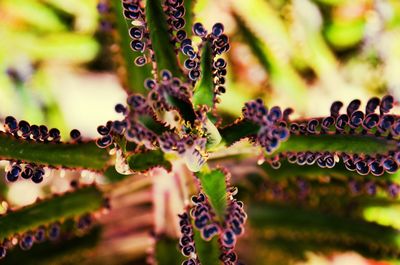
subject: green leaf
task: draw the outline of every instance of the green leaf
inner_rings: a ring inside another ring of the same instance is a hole
[[[184,258],[182,254],[180,252],[178,248],[178,241],[174,239],[169,238],[165,236],[157,236],[160,238],[157,238],[155,245],[155,254],[154,252],[156,263],[157,265],[161,265],[180,264],[183,262]]]
[[[291,135],[287,141],[282,143],[275,153],[284,152],[303,152],[307,151],[316,152],[343,152],[355,154],[363,154],[368,155],[381,154],[385,154],[388,152],[397,150],[397,142],[393,140],[389,140],[385,138],[366,135],[361,135],[353,134],[355,135],[343,134],[323,134],[319,135]]]
[[[0,132],[0,158],[7,160],[21,160],[25,162],[29,162],[44,165],[48,165],[57,167],[60,166],[68,168],[83,168],[97,170],[104,170],[111,158],[108,153],[107,150],[98,148],[93,141],[75,144],[67,143],[45,143],[18,139],[3,132]]]
[[[1,265],[13,265],[17,264],[32,265],[73,264],[81,264],[90,257],[91,252],[98,243],[99,243],[101,234],[101,227],[94,227],[89,233],[85,235],[62,240],[62,241],[56,243],[49,241],[44,242],[40,244],[34,244],[32,248],[28,251],[24,251],[17,247],[8,252],[6,258],[1,261]]]
[[[114,20],[115,29],[117,33],[118,38],[114,40],[119,46],[120,55],[118,57],[117,64],[119,64],[125,68],[126,73],[121,81],[123,86],[125,90],[129,92],[136,93],[147,94],[147,91],[144,86],[144,82],[146,78],[152,78],[151,69],[152,71],[151,63],[138,67],[134,62],[135,58],[141,54],[140,52],[136,52],[132,50],[130,44],[131,40],[129,36],[129,24],[124,17],[123,12],[122,1],[118,0],[110,0],[109,2],[111,5],[113,10],[112,14],[115,15]]]
[[[175,77],[182,77],[182,72],[178,63],[178,60],[174,45],[171,42],[171,36],[168,29],[168,25],[166,20],[166,16],[163,10],[162,0],[147,0],[145,12],[146,16],[146,20],[148,27],[153,50],[155,54],[155,59],[157,63],[157,70],[160,71],[166,69],[170,71]]]
[[[226,176],[224,172],[220,169],[216,169],[211,171],[201,171],[196,174],[200,181],[202,188],[218,218],[220,222],[223,222],[225,218],[227,205],[227,189]]]
[[[212,49],[210,41],[207,40],[202,48],[201,61],[200,65],[201,69],[201,78],[197,84],[198,84],[195,89],[193,95],[193,103],[196,108],[200,105],[205,105],[212,109],[214,105],[214,85],[212,69],[213,59]]]
[[[377,180],[377,177],[372,174],[364,175],[360,175],[355,171],[350,171],[346,169],[342,161],[338,162],[333,168],[322,168],[315,164],[311,165],[301,165],[289,163],[287,160],[282,160],[279,169],[272,168],[270,164],[266,163],[261,165],[262,169],[266,172],[269,178],[276,180],[294,179],[297,177],[301,177],[307,179],[317,179],[323,176],[328,176],[332,178],[344,181],[348,181],[351,177],[353,179],[366,180],[370,179],[373,180]],[[381,176],[379,176],[379,180],[396,180],[400,179],[400,172],[396,172],[398,173],[392,174],[385,173]]]
[[[73,192],[69,192],[59,196],[51,198],[23,208],[0,217],[0,239],[2,240],[16,234],[23,233],[33,229],[35,229],[42,225],[45,225],[59,221],[76,217],[98,210],[102,207],[103,199],[102,192],[93,186],[82,188]]]
[[[304,152],[308,151],[315,152],[344,152],[354,154],[363,154],[367,155],[382,154],[397,150],[397,144],[396,140],[389,140],[383,137],[378,137],[370,135],[354,134],[321,134],[319,135],[291,135],[287,141],[281,143],[277,150],[271,155],[287,152]],[[219,130],[222,137],[222,143],[228,146],[244,138],[256,135],[259,129],[259,126],[249,121],[243,120],[227,126]]]
[[[315,242],[337,244],[345,245],[348,250],[356,250],[360,247],[378,252],[384,252],[389,255],[393,255],[399,254],[400,238],[397,230],[391,227],[380,225],[360,219],[348,218],[335,215],[331,213],[323,213],[316,210],[308,210],[293,206],[287,206],[279,204],[251,204],[248,208],[248,214],[251,225],[257,229],[265,229],[276,235],[283,236],[289,239],[294,239],[311,240]]]
[[[220,253],[219,245],[217,237],[215,237],[210,241],[206,241],[201,238],[200,232],[196,229],[194,229],[194,239],[196,251],[201,264],[204,265],[220,265],[221,263],[219,259]]]
[[[129,165],[130,169],[141,172],[146,171],[152,168],[157,167],[163,167],[167,170],[169,171],[173,168],[172,167],[171,163],[167,160],[165,159],[164,154],[161,150],[156,150],[152,151],[148,151],[141,153],[137,153],[132,155],[127,158]]]
[[[247,137],[257,135],[259,128],[260,130],[260,126],[252,122],[245,120],[241,120],[234,123],[219,129],[222,139],[222,143],[227,146],[229,146],[242,139]]]

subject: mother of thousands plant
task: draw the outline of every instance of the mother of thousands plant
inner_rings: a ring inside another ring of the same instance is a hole
[[[154,245],[147,262],[154,264],[182,264],[186,265],[243,264],[240,248],[234,248],[242,234],[245,241],[253,240],[269,246],[265,251],[275,248],[287,248],[301,256],[307,251],[355,250],[368,257],[392,259],[400,255],[399,233],[396,229],[365,220],[362,216],[362,210],[369,206],[395,203],[400,187],[396,182],[400,160],[400,116],[391,112],[396,100],[389,95],[382,98],[372,97],[361,110],[361,100],[354,99],[346,108],[340,101],[333,102],[326,117],[291,119],[292,109],[283,109],[277,106],[266,107],[262,99],[249,100],[243,107],[241,116],[231,123],[227,122],[218,110],[220,95],[226,92],[227,62],[223,55],[231,48],[222,23],[216,23],[208,30],[200,23],[193,23],[193,0],[101,0],[97,7],[102,17],[101,25],[114,46],[112,55],[117,63],[116,69],[122,85],[128,94],[126,102],[114,106],[121,119],[105,122],[97,128],[99,139],[83,140],[78,130],[72,130],[70,142],[62,142],[59,129],[35,125],[9,116],[4,119],[4,132],[0,132],[0,158],[10,161],[5,176],[8,183],[28,178],[35,183],[41,183],[51,168],[87,170],[102,174],[113,183],[135,173],[166,174],[173,171],[178,175],[173,192],[181,192],[184,205],[179,215],[167,216],[160,227],[154,227]],[[47,239],[52,240],[79,235],[101,217],[102,209],[109,208],[108,194],[110,190],[98,185],[86,186],[73,181],[70,191],[6,213],[0,217],[0,257],[4,258],[18,244],[24,251]],[[237,183],[243,193],[233,186],[228,164],[221,166],[228,158],[255,164],[262,178],[253,177]],[[265,60],[260,41],[239,15],[234,13],[240,32],[261,61]],[[190,177],[185,180],[182,176],[185,168],[190,170]],[[176,232],[167,232],[169,226],[178,228]],[[164,203],[155,207],[169,207]],[[241,196],[246,204],[235,197]],[[248,219],[250,226],[244,230]]]

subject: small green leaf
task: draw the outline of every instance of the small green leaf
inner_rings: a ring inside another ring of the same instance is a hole
[[[207,105],[211,110],[214,106],[214,85],[212,69],[213,59],[212,49],[211,44],[209,40],[207,40],[204,45],[202,49],[201,60],[201,78],[197,84],[198,84],[195,89],[193,95],[193,103],[196,108],[200,105]]]
[[[226,176],[224,172],[220,169],[216,169],[211,171],[202,171],[195,174],[199,179],[203,190],[208,199],[220,222],[223,222],[225,218],[227,205],[227,189]]]
[[[397,142],[393,140],[389,140],[385,138],[366,135],[361,135],[353,134],[355,135],[343,134],[323,134],[319,135],[291,135],[287,141],[282,143],[275,153],[284,152],[303,152],[307,151],[316,152],[344,152],[354,154],[363,154],[367,155],[382,154],[397,150]]]
[[[260,130],[260,126],[252,122],[245,120],[241,120],[239,121],[219,129],[222,139],[222,143],[227,146],[229,146],[242,139],[247,137],[257,135],[259,128]]]
[[[175,50],[175,48],[171,41],[171,36],[168,29],[168,25],[166,20],[166,16],[163,10],[162,1],[160,0],[147,0],[145,12],[152,45],[155,55],[155,59],[157,63],[157,70],[159,71],[167,69],[176,77],[182,77],[182,72],[178,63],[178,59]]]
[[[201,238],[200,232],[196,229],[194,229],[194,240],[197,254],[201,264],[204,265],[220,265],[221,263],[219,259],[220,253],[219,245],[217,237],[215,237],[210,241],[206,241]]]
[[[178,248],[178,241],[174,239],[169,238],[165,236],[157,236],[160,238],[157,238],[155,245],[155,254],[154,252],[156,263],[158,265],[163,265],[180,264],[183,262],[184,258],[182,254],[180,252]]]
[[[105,149],[99,149],[96,145],[94,141],[74,144],[68,143],[44,143],[19,139],[0,131],[0,155],[1,159],[12,160],[21,160],[25,162],[29,162],[44,165],[48,165],[57,167],[60,166],[68,168],[84,168],[96,170],[104,170],[111,158]]]
[[[54,197],[23,208],[0,217],[0,239],[2,240],[19,233],[23,233],[33,229],[35,229],[42,225],[45,225],[83,215],[97,210],[102,207],[103,199],[102,192],[93,186],[77,189],[76,191],[66,193],[60,196]]]
[[[165,159],[164,154],[161,150],[155,150],[153,151],[148,151],[141,153],[137,153],[132,155],[127,158],[129,165],[130,169],[141,172],[146,171],[152,168],[157,167],[163,167],[167,170],[170,171],[172,167],[171,163],[167,160]]]

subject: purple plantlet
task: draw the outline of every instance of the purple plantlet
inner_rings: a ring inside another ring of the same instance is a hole
[[[11,116],[7,116],[5,119],[5,127],[6,131],[10,132],[11,133],[15,133],[18,129],[18,124],[17,120],[13,117]]]
[[[192,30],[194,34],[200,37],[205,37],[207,33],[207,32],[204,27],[201,23],[198,22],[193,25]]]
[[[34,238],[30,233],[26,233],[21,239],[20,238],[19,245],[22,250],[28,250],[32,248],[34,242]]]
[[[367,115],[371,113],[374,113],[376,109],[380,104],[380,99],[376,97],[372,97],[374,98],[369,99],[366,106],[366,111],[365,111]]]
[[[48,238],[52,241],[54,241],[58,239],[60,235],[61,229],[59,224],[55,223],[56,224],[53,224],[49,227],[47,232],[48,234]]]
[[[6,255],[7,251],[5,247],[4,246],[0,246],[0,259],[3,259]]]
[[[33,174],[31,178],[32,181],[37,184],[41,183],[43,181],[43,177],[45,173],[44,169],[41,167],[36,167],[34,170]]]
[[[224,31],[224,27],[222,23],[217,23],[213,25],[212,30],[212,34],[214,37],[218,37],[222,35]]]
[[[356,111],[358,110],[361,104],[361,101],[357,99],[353,100],[349,103],[349,104],[347,108],[347,115],[350,116]]]
[[[75,129],[73,129],[72,131],[71,129],[70,136],[72,141],[77,142],[81,140],[81,134],[79,130]]]
[[[46,239],[46,231],[44,227],[39,227],[36,231],[34,235],[35,241],[37,243],[41,243],[45,241]]]
[[[104,136],[96,140],[96,143],[99,148],[106,148],[112,144],[113,142],[113,140],[111,136],[109,135],[105,135],[107,136]]]
[[[33,176],[34,170],[33,171],[34,166],[29,164],[26,164],[23,171],[22,170],[21,177],[25,179],[29,179]]]

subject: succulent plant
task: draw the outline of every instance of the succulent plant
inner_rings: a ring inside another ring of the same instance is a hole
[[[4,119],[4,131],[0,132],[0,159],[10,161],[5,168],[5,183],[29,180],[37,184],[50,177],[53,170],[66,170],[103,176],[108,184],[85,184],[73,180],[67,193],[51,195],[28,206],[6,211],[0,218],[0,258],[14,264],[42,255],[44,251],[39,244],[62,254],[62,249],[50,241],[56,241],[67,250],[75,248],[79,250],[98,241],[101,221],[105,212],[113,213],[109,198],[118,185],[136,180],[142,173],[153,178],[154,193],[152,201],[154,213],[153,242],[146,261],[151,264],[213,265],[218,264],[268,264],[256,260],[263,257],[263,245],[268,247],[265,251],[289,252],[295,259],[303,259],[306,251],[327,252],[338,250],[356,251],[367,257],[379,259],[397,259],[400,254],[398,231],[393,227],[366,220],[363,213],[369,206],[396,205],[400,187],[398,182],[400,159],[400,117],[392,109],[398,104],[394,96],[374,97],[363,103],[356,98],[346,106],[340,101],[334,101],[324,117],[310,117],[292,118],[294,109],[266,105],[261,98],[250,100],[243,105],[241,115],[233,118],[219,109],[222,94],[229,90],[227,75],[229,61],[225,55],[232,48],[223,24],[218,22],[209,28],[194,20],[194,0],[100,0],[98,6],[101,30],[113,48],[107,53],[115,62],[115,71],[127,95],[126,100],[114,106],[120,119],[107,121],[97,127],[98,138],[88,140],[76,129],[70,131],[69,141],[63,141],[60,130],[8,116]],[[267,53],[261,38],[248,25],[249,20],[236,9],[230,11],[237,24],[237,32],[278,84],[286,74],[296,97],[306,89],[293,69],[277,61],[273,53]],[[23,82],[16,71],[10,68],[8,74],[15,83]],[[234,176],[244,164],[252,166],[242,177]],[[249,257],[246,245],[254,247],[254,255]],[[180,205],[175,204],[170,196],[178,196]],[[18,255],[17,245],[23,250],[31,250]],[[165,190],[158,195],[156,189],[161,186]]]

